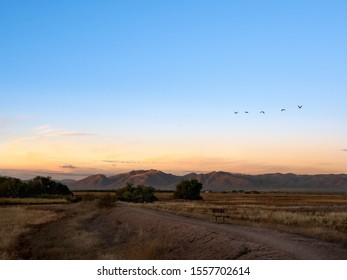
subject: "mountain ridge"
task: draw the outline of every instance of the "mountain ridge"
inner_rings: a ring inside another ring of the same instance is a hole
[[[188,179],[196,179],[203,183],[203,187],[202,191],[214,191],[218,192],[222,191],[245,190],[274,191],[291,191],[334,192],[347,192],[347,174],[329,174],[301,175],[290,173],[272,173],[256,175],[252,175],[219,171],[215,171],[207,173],[191,173],[181,176],[163,172],[159,170],[151,169],[149,170],[136,170],[107,177],[106,175],[100,174],[92,175],[80,180],[69,183],[68,185],[71,190],[110,190],[122,188],[128,183],[149,185],[159,190],[174,190],[176,186],[181,180]]]

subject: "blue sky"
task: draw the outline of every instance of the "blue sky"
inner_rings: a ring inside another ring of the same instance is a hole
[[[65,176],[99,172],[111,174],[133,169],[157,168],[175,173],[219,170],[249,173],[282,172],[311,173],[345,173],[347,141],[346,124],[347,54],[347,1],[164,1],[0,1],[0,8],[0,169],[3,173],[14,172],[20,176],[23,170],[61,173]],[[234,115],[234,111],[246,111],[251,113]],[[262,110],[266,111],[265,116],[258,113]],[[61,166],[76,167],[67,170]],[[297,104],[304,105],[300,111]]]

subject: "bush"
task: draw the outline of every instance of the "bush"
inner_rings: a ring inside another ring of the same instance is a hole
[[[154,194],[155,190],[154,188],[149,186],[143,185],[139,185],[135,188],[133,184],[129,183],[128,183],[125,187],[120,189],[116,191],[116,196],[119,200],[138,203],[139,202],[152,202],[157,200],[157,199]]]
[[[174,193],[174,198],[183,199],[196,200],[200,200],[203,198],[200,196],[200,192],[202,188],[202,183],[195,179],[191,179],[193,180],[183,180],[176,186],[176,190]]]

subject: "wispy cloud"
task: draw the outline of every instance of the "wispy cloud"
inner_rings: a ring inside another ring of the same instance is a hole
[[[343,152],[347,152],[347,149],[342,149]]]
[[[112,163],[118,163],[129,164],[144,163],[141,161],[125,160],[103,160],[103,162]]]
[[[103,160],[102,162],[117,164],[145,164],[156,163],[158,162],[142,161],[126,160]]]
[[[59,168],[66,169],[76,169],[77,167],[73,165],[67,164],[63,165],[60,165]]]
[[[58,129],[51,127],[53,126],[47,125],[42,125],[44,126],[37,127],[35,130],[36,134],[42,136],[91,136],[96,135],[93,133],[80,132],[72,131],[65,131]]]
[[[18,142],[22,142],[28,140],[40,140],[49,138],[60,137],[87,137],[97,135],[93,133],[82,132],[72,131],[66,131],[59,129],[53,128],[52,126],[48,125],[44,125],[42,126],[36,127],[34,130],[34,135],[29,136],[20,138],[15,141]]]

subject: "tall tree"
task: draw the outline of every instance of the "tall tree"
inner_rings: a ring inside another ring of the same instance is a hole
[[[203,184],[202,183],[195,179],[190,179],[192,180],[183,180],[176,186],[176,190],[174,193],[174,198],[182,199],[197,200],[198,200],[202,199],[200,192],[203,186]]]

